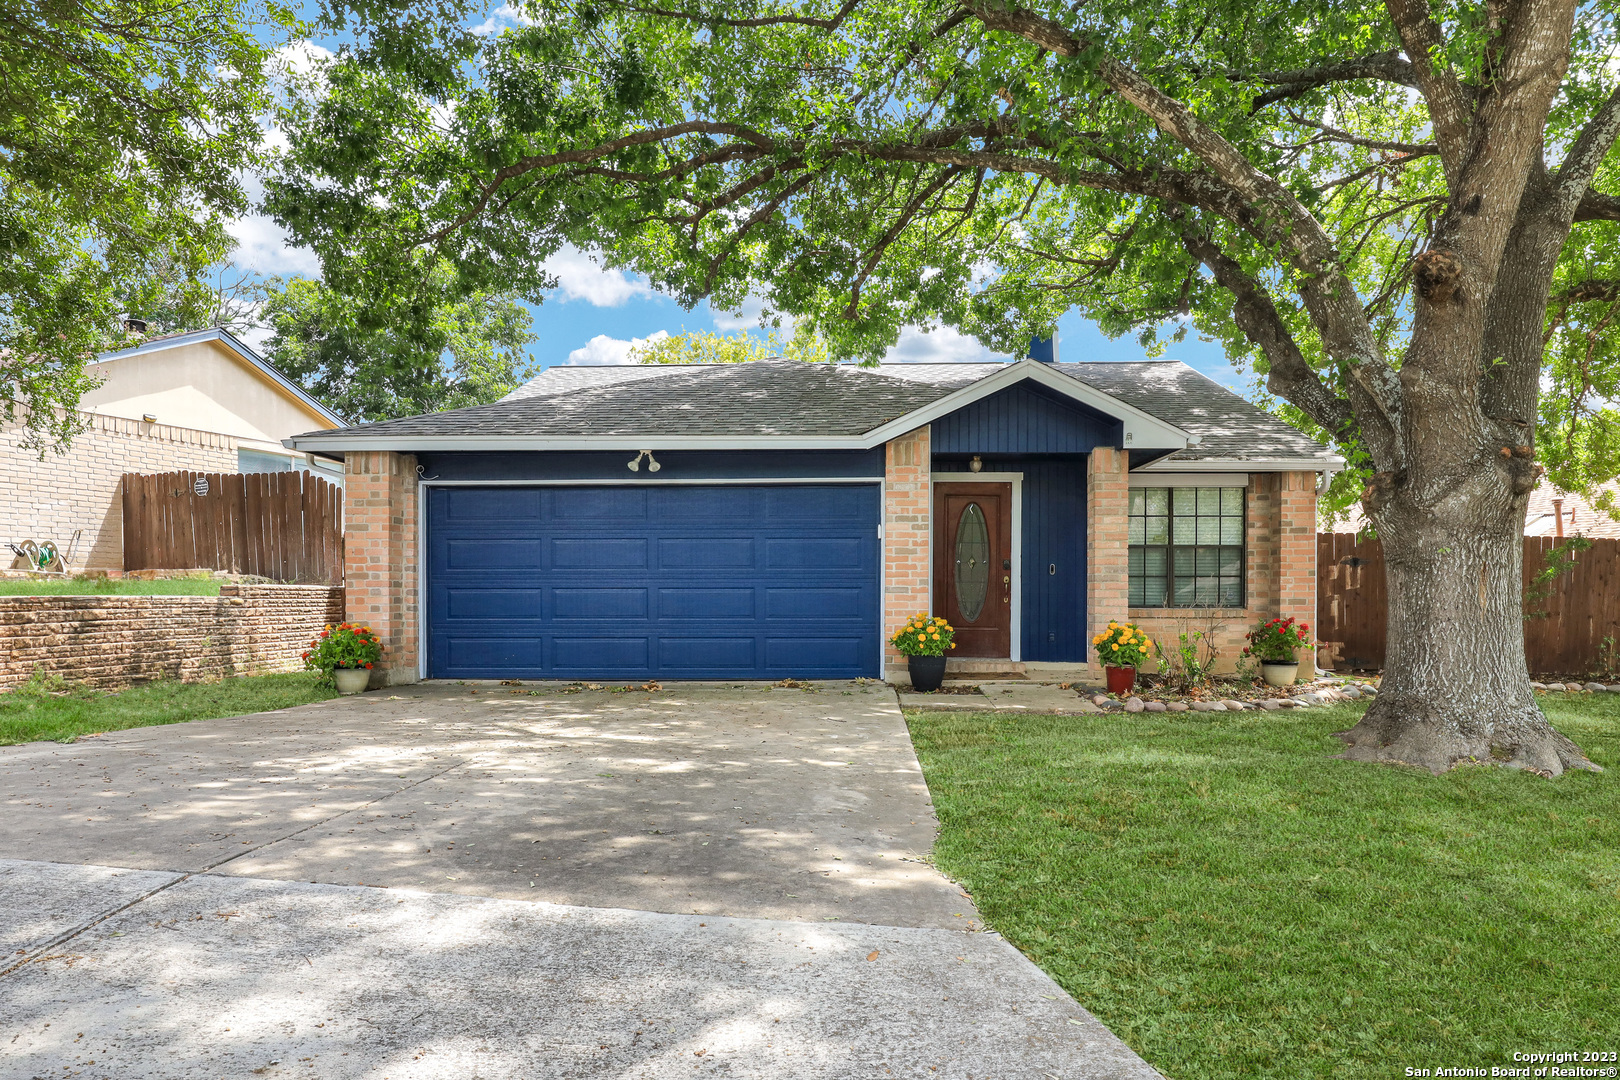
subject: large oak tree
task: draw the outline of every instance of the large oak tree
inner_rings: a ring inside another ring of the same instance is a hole
[[[1116,333],[1182,318],[1251,359],[1287,415],[1344,448],[1364,486],[1360,499],[1384,540],[1389,582],[1389,649],[1382,695],[1346,737],[1348,757],[1446,768],[1468,759],[1557,773],[1591,763],[1541,715],[1528,686],[1521,625],[1519,538],[1527,499],[1538,478],[1537,425],[1550,300],[1581,326],[1603,326],[1580,305],[1615,300],[1614,273],[1588,283],[1620,206],[1603,188],[1620,119],[1612,2],[1356,0],[800,0],[545,0],[521,8],[525,24],[481,40],[456,23],[456,8],[402,9],[417,31],[403,50],[395,9],[368,5],[354,45],[308,83],[283,120],[292,142],[268,206],[323,257],[328,281],[384,298],[409,289],[421,267],[447,258],[469,282],[538,290],[545,256],[565,241],[595,248],[682,299],[731,306],[758,295],[845,357],[876,358],[908,323],[949,324],[1010,349],[1076,306]],[[1583,396],[1600,398],[1603,379],[1585,372]]]

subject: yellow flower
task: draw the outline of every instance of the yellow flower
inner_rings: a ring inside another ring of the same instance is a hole
[[[1108,625],[1110,629],[1117,628],[1118,626],[1117,622],[1110,621]]]
[[[1144,649],[1152,648],[1153,644],[1151,640],[1146,640],[1143,644]]]

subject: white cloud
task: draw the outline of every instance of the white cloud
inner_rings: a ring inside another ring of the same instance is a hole
[[[628,363],[628,355],[631,349],[651,341],[661,340],[670,336],[667,331],[660,330],[654,332],[646,338],[635,338],[628,340],[612,338],[604,334],[595,335],[585,346],[571,351],[564,364],[574,366],[594,366],[623,364]]]
[[[509,3],[503,3],[482,23],[472,29],[472,33],[479,36],[487,36],[518,25],[529,26],[535,25],[535,21],[518,8]]]
[[[993,352],[974,338],[949,327],[941,326],[926,332],[917,327],[909,326],[902,329],[898,342],[889,350],[884,359],[887,363],[991,362],[1006,360],[1006,355]]]
[[[278,79],[285,73],[301,76],[307,75],[333,58],[335,54],[330,50],[306,39],[291,42],[275,51],[267,61],[267,68],[272,78]]]
[[[569,244],[547,260],[546,269],[557,278],[562,301],[583,300],[596,307],[618,307],[633,299],[654,297],[654,292],[644,279],[615,270],[603,269],[592,257]]]

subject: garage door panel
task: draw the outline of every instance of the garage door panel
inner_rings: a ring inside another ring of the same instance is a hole
[[[674,672],[750,672],[758,668],[757,644],[754,637],[704,637],[666,636],[658,640],[659,669]]]
[[[445,544],[444,561],[447,569],[455,570],[466,569],[480,570],[489,569],[537,569],[541,566],[542,548],[538,541],[526,539],[499,540],[495,539],[446,539]]]
[[[863,618],[864,596],[862,590],[854,588],[781,587],[765,589],[767,618],[773,619],[856,620]]]
[[[645,489],[634,487],[561,487],[547,490],[546,495],[550,505],[548,517],[562,523],[585,521],[646,522],[648,515],[648,494]]]
[[[552,566],[558,570],[577,569],[615,570],[624,569],[645,569],[648,565],[648,540],[642,539],[598,538],[557,539],[551,540]]]
[[[540,493],[537,489],[517,488],[458,488],[446,490],[444,520],[451,523],[515,520],[531,520],[538,514],[541,504]]]
[[[849,536],[822,538],[801,537],[769,539],[766,543],[765,566],[774,570],[823,571],[855,570],[860,565],[867,538]]]
[[[563,669],[576,669],[583,673],[622,670],[633,673],[647,671],[650,652],[649,638],[642,636],[559,636],[553,639],[554,666]]]
[[[807,490],[796,490],[790,487],[764,488],[764,517],[771,523],[809,521],[855,523],[865,523],[871,518],[869,490],[862,486],[825,486]]]
[[[429,488],[427,494],[427,663],[429,676],[644,680],[648,678],[841,678],[877,674],[879,663],[879,486],[750,484],[641,487]]]
[[[552,617],[559,620],[574,619],[612,619],[625,618],[644,619],[648,613],[648,590],[644,588],[557,588],[552,591],[553,604]]]
[[[540,589],[451,588],[446,590],[444,605],[445,615],[452,620],[526,619],[540,611],[544,591]]]
[[[453,667],[470,672],[487,672],[493,675],[509,670],[523,669],[538,666],[543,662],[543,640],[538,638],[525,638],[501,636],[469,636],[452,638],[449,642],[449,662]]]
[[[750,570],[756,565],[755,540],[751,537],[679,537],[660,539],[658,550],[658,563],[661,568],[683,570]]]
[[[659,590],[658,613],[660,620],[721,619],[753,619],[756,614],[756,590],[751,588],[664,588]]]
[[[765,662],[768,667],[807,670],[849,668],[860,664],[863,659],[858,642],[850,638],[840,637],[806,638],[784,636],[767,638],[765,644]]]

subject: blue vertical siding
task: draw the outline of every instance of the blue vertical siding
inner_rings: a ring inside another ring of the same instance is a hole
[[[1022,383],[992,395],[933,422],[931,440],[935,454],[1084,454],[1100,445],[1117,446],[1122,444],[1122,423],[1060,398],[1043,388]]]

